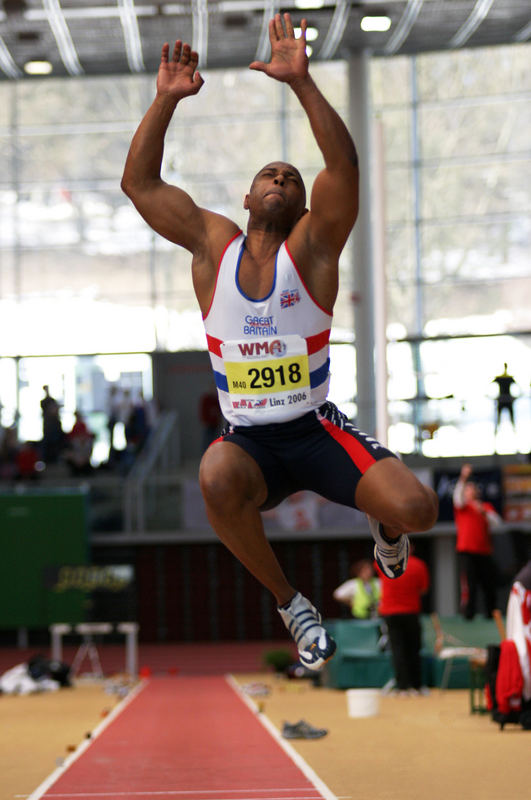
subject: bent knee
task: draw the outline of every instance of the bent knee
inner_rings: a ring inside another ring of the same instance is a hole
[[[242,493],[243,488],[237,472],[217,463],[217,459],[208,458],[205,454],[201,462],[199,473],[199,483],[202,494],[206,504],[210,505],[214,504],[219,507],[235,497],[235,495]]]
[[[218,511],[234,509],[249,501],[254,502],[258,505],[263,502],[267,493],[262,475],[256,463],[247,453],[235,445],[230,445],[228,450],[225,443],[220,443],[211,446],[206,452],[201,462],[199,473],[199,484],[204,499],[207,506],[215,507]]]
[[[423,531],[428,530],[433,527],[437,520],[438,516],[438,499],[436,494],[432,489],[420,483],[418,486],[404,494],[401,500],[401,504],[400,515],[402,523],[406,528],[412,531]]]

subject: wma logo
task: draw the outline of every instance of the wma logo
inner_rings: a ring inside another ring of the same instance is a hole
[[[242,356],[257,356],[265,354],[272,355],[277,357],[282,355],[286,352],[287,348],[286,344],[280,340],[276,339],[270,342],[269,341],[259,342],[246,342],[238,344]]]

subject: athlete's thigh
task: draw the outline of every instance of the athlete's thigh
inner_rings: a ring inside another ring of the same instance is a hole
[[[297,484],[290,480],[282,462],[265,442],[263,436],[253,436],[253,429],[246,432],[239,430],[226,433],[222,438],[221,444],[229,447],[234,457],[241,453],[241,463],[252,461],[254,474],[258,471],[261,483],[260,500],[258,504],[260,510],[267,510],[275,507],[287,497],[300,488]],[[218,445],[214,443],[211,447]]]
[[[357,487],[364,476],[372,466],[382,459],[397,458],[375,440],[357,429],[330,402],[315,415],[317,421],[307,439],[297,451],[300,474],[305,488],[313,490],[329,500],[355,508],[359,507],[356,500]]]
[[[389,458],[376,462],[364,475],[357,486],[356,499],[357,505],[361,510],[385,524],[406,531],[427,530],[436,522],[438,510],[437,496],[431,488],[423,484],[409,468],[397,458]]]
[[[205,501],[217,504],[221,501],[226,501],[230,498],[236,501],[253,500],[258,507],[267,495],[267,490],[264,477],[259,465],[255,459],[243,449],[235,444],[225,442],[221,438],[214,441],[208,448],[202,458],[199,471],[199,479],[201,488]]]

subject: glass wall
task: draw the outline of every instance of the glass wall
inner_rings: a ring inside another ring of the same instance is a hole
[[[372,107],[384,130],[386,177],[386,259],[388,299],[390,446],[405,453],[420,449],[428,456],[531,449],[531,382],[530,163],[528,140],[531,112],[530,45],[508,47],[373,60],[371,67]],[[94,357],[106,354],[204,348],[204,333],[190,282],[190,254],[153,234],[118,187],[131,136],[154,95],[154,75],[114,78],[0,82],[0,397],[2,425],[12,424],[18,411],[22,435],[34,435],[36,398],[45,382],[33,356]],[[163,177],[187,189],[198,203],[227,215],[245,228],[243,197],[262,162],[280,158],[297,163],[309,187],[322,162],[303,112],[287,88],[247,69],[207,73],[202,93],[181,103],[168,133]],[[332,395],[349,414],[355,414],[356,383],[354,358],[351,248],[347,245],[341,259],[341,288],[335,313]],[[505,416],[495,441],[493,420],[496,386],[491,380],[503,370],[504,361],[515,378],[517,436]],[[346,63],[314,64],[315,79],[345,119],[348,92]],[[60,381],[70,361],[41,361],[58,367],[51,382]],[[25,381],[33,375],[30,407],[24,401]]]
[[[420,450],[430,456],[529,451],[531,447],[531,401],[529,395],[531,376],[531,278],[530,259],[531,163],[528,133],[531,117],[531,75],[527,67],[530,50],[529,45],[375,60],[371,72],[374,114],[383,124],[386,168],[386,259],[388,298],[390,445],[401,452]],[[503,372],[505,362],[513,378],[515,428],[505,412],[495,437],[494,416],[498,387],[492,380]]]

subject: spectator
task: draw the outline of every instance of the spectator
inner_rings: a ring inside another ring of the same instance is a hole
[[[93,445],[95,436],[89,429],[80,411],[75,411],[75,424],[67,437],[67,443],[64,455],[66,461],[73,475],[80,475],[89,473],[92,469],[90,461],[92,453]]]
[[[57,402],[50,394],[48,385],[44,385],[43,387],[44,394],[44,398],[41,400],[40,405],[42,413],[43,418],[43,422],[48,417],[53,415],[59,407]]]
[[[25,442],[21,444],[18,439],[16,427],[10,427],[2,431],[3,435],[0,441],[0,480],[10,480],[8,481],[33,479],[38,477],[38,464],[40,455],[36,444],[32,442]]]
[[[21,480],[34,480],[38,478],[40,473],[40,456],[39,451],[34,442],[26,441],[19,448],[16,459],[17,471],[17,477]]]
[[[19,445],[16,428],[12,427],[3,429],[0,443],[0,480],[10,481],[16,479],[18,475],[17,460]]]
[[[122,399],[120,387],[116,384],[112,384],[109,390],[108,401],[107,428],[109,432],[109,457],[111,460],[115,452],[115,439],[114,441],[115,428],[118,423],[123,421],[122,416]]]
[[[362,619],[378,617],[378,605],[381,595],[381,580],[376,577],[372,561],[368,559],[363,559],[354,563],[351,567],[351,578],[336,588],[333,594],[335,600],[349,607],[353,616]]]
[[[471,464],[463,464],[453,495],[454,515],[457,535],[456,546],[459,560],[461,593],[460,606],[463,616],[467,619],[472,619],[476,613],[478,587],[482,591],[485,603],[485,615],[490,618],[496,606],[497,569],[492,556],[493,549],[490,533],[490,527],[498,527],[503,522],[491,503],[481,501],[479,485],[469,480],[472,473]]]
[[[65,444],[65,435],[63,430],[59,413],[60,405],[50,394],[48,385],[44,385],[42,390],[46,393],[40,404],[42,412],[43,435],[42,444],[42,452],[43,460],[48,464],[56,463]]]
[[[151,429],[149,409],[144,400],[142,392],[140,392],[137,400],[133,402],[125,427],[125,433],[128,451],[130,455],[134,456],[140,452],[148,438]]]
[[[379,606],[379,613],[386,623],[396,683],[395,692],[401,696],[425,694],[427,690],[422,686],[422,662],[421,658],[422,632],[420,618],[422,607],[422,597],[429,590],[430,581],[428,568],[425,562],[415,556],[411,552],[406,569],[403,575],[393,580],[386,577],[376,564],[376,569],[381,578],[381,598]]]

